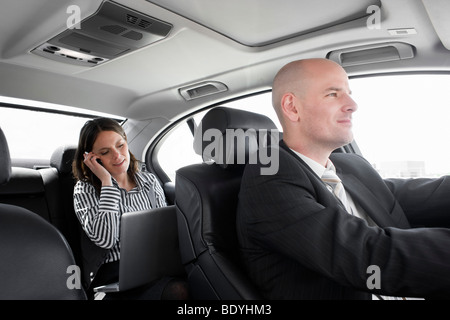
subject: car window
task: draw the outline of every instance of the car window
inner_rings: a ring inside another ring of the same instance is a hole
[[[354,134],[356,143],[363,155],[384,178],[399,177],[406,178],[439,176],[450,173],[450,150],[445,143],[450,134],[448,119],[450,112],[450,100],[445,92],[450,86],[450,75],[440,74],[412,74],[366,77],[349,79],[353,98],[358,105],[358,109],[354,114]],[[182,123],[169,133],[170,138],[166,140],[158,155],[158,161],[165,172],[174,180],[176,169],[185,165],[201,162],[201,158],[193,152],[193,137],[186,123]],[[267,115],[281,128],[271,104],[271,93],[267,92],[226,103],[224,106],[242,109]],[[197,125],[206,112],[194,116]]]
[[[177,169],[190,164],[202,162],[201,156],[195,153],[193,147],[193,136],[186,121],[184,121],[171,130],[166,136],[157,154],[157,160],[159,164],[171,181],[175,181],[175,172]],[[281,127],[271,104],[271,93],[267,92],[254,95],[222,104],[223,106],[240,109],[263,114],[272,119],[281,131]],[[197,126],[207,111],[202,111],[192,116]]]
[[[178,168],[188,165],[202,162],[201,156],[195,153],[193,149],[193,135],[186,121],[183,121],[172,129],[164,138],[161,142],[160,148],[157,152],[157,160],[162,169],[171,181],[175,181],[175,173]],[[204,112],[193,117],[197,122],[204,114]]]
[[[26,163],[30,165],[34,162],[40,164],[48,163],[53,151],[60,146],[64,145],[77,144],[80,131],[85,122],[97,116],[109,116],[121,120],[121,118],[116,116],[98,113],[91,113],[87,114],[78,109],[61,106],[42,104],[38,102],[29,101],[0,97],[0,125],[6,137],[13,165]]]
[[[353,97],[358,105],[358,110],[354,114],[354,135],[357,143],[363,155],[379,172],[384,177],[398,177],[402,178],[429,177],[439,176],[450,173],[450,150],[445,143],[450,134],[450,127],[447,122],[450,114],[450,100],[447,91],[450,86],[450,75],[440,74],[412,74],[410,75],[397,75],[357,78],[350,81]]]

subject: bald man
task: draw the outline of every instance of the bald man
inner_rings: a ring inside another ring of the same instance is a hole
[[[243,176],[239,198],[237,218],[238,235],[243,262],[249,275],[267,299],[371,299],[375,296],[442,298],[450,298],[450,228],[450,180],[447,176],[437,179],[383,180],[367,161],[358,155],[332,152],[353,140],[352,115],[359,108],[352,98],[346,71],[339,65],[327,59],[309,59],[291,62],[280,70],[273,80],[273,104],[283,129],[283,139],[278,146],[271,146],[271,152],[279,152],[279,170],[273,175],[261,175],[263,164],[248,164]],[[334,185],[324,178],[330,174],[342,181],[343,188],[338,196],[335,192]]]

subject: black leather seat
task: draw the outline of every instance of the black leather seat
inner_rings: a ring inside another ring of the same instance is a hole
[[[235,224],[238,196],[242,174],[246,162],[252,159],[250,155],[257,150],[260,129],[276,130],[275,124],[268,118],[258,114],[222,107],[218,107],[211,110],[205,115],[196,132],[194,140],[194,149],[203,156],[204,163],[187,166],[179,169],[176,174],[175,196],[181,256],[187,273],[192,297],[196,299],[223,300],[253,300],[263,298],[247,277],[241,266]],[[244,130],[234,139],[233,148],[227,148],[227,140],[236,133],[238,128]],[[209,163],[205,153],[210,153],[214,163]],[[214,135],[217,140],[209,140],[209,134]],[[245,162],[239,157],[245,155]],[[212,151],[214,145],[216,150]]]
[[[81,241],[80,241],[82,229],[80,224],[76,216],[73,204],[73,194],[76,181],[72,172],[72,163],[74,159],[77,147],[76,145],[64,145],[57,148],[52,154],[50,161],[50,166],[56,169],[58,174],[58,182],[59,196],[58,198],[61,218],[63,218],[65,222],[65,227],[63,234],[71,247],[78,265],[82,265],[81,250]]]
[[[77,268],[71,249],[64,237],[58,229],[43,218],[30,210],[10,204],[0,204],[0,299],[7,300],[33,300],[86,299],[86,295],[81,285]],[[2,130],[0,128],[0,151],[2,155],[0,159],[0,185],[5,184],[9,180],[11,173],[11,162],[7,142]]]

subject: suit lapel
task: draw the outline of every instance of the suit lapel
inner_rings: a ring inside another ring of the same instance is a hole
[[[373,192],[364,184],[358,179],[351,174],[342,173],[338,168],[337,173],[341,179],[344,185],[346,191],[351,195],[355,202],[359,204],[368,215],[378,226],[382,227],[391,226],[395,225],[394,221],[391,216],[389,208],[386,207],[386,203],[377,198]]]
[[[339,167],[336,167],[337,174],[341,179],[345,189],[352,197],[355,202],[359,204],[362,208],[377,225],[381,227],[395,226],[397,225],[391,215],[390,209],[385,202],[377,198],[371,189],[364,184],[352,174],[348,173],[343,173]],[[300,158],[287,146],[282,139],[278,145],[295,157],[311,174],[313,179],[317,179],[317,183],[321,185],[323,184],[321,180],[305,162]],[[322,187],[326,189],[325,185]]]

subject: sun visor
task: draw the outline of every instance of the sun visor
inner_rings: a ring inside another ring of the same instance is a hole
[[[372,14],[371,8],[381,8],[381,0],[343,0],[339,1],[319,0],[285,0],[281,1],[267,0],[255,0],[251,1],[235,0],[190,0],[188,5],[182,0],[146,0],[152,3],[166,9],[229,38],[243,45],[255,47],[261,47],[294,37],[303,35],[360,19],[365,23],[368,16]],[[233,22],[229,18],[233,16]]]
[[[422,1],[430,19],[435,30],[442,43],[446,49],[450,50],[450,21],[449,17],[450,9],[450,1],[446,0],[422,0]]]
[[[158,41],[166,37],[172,28],[171,24],[159,20],[114,3],[106,1],[102,5],[98,12],[84,20],[80,24],[79,28],[68,29],[47,41],[32,51],[34,53],[55,60],[78,65],[93,66],[100,64]]]

